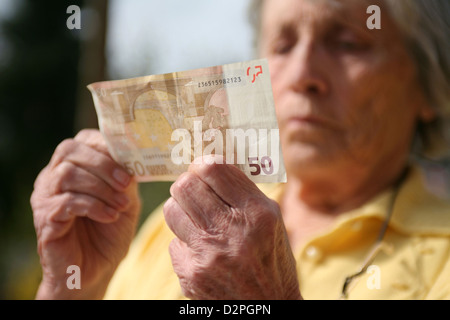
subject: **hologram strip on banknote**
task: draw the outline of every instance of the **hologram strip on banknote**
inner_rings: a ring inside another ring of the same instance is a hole
[[[189,164],[201,156],[214,154],[223,156],[227,163],[236,164],[254,183],[286,182],[286,174],[280,146],[279,132],[274,105],[268,65],[264,59],[207,68],[122,80],[99,82],[87,86],[92,94],[99,121],[99,127],[105,138],[111,155],[141,182],[152,181],[172,181],[188,169]]]

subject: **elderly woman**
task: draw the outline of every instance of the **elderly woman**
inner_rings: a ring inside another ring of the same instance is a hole
[[[258,188],[232,165],[194,164],[171,187],[171,198],[143,225],[128,252],[140,208],[136,184],[109,155],[101,135],[96,131],[83,131],[72,140],[63,141],[37,180],[31,200],[44,276],[36,298],[125,298],[172,299],[185,297],[199,299],[426,299],[450,298],[450,204],[426,192],[419,168],[408,160],[415,138],[428,136],[435,129],[449,104],[450,80],[450,2],[434,0],[337,1],[285,0],[265,0],[255,3],[260,53],[269,61],[283,153],[288,176],[287,184]],[[69,290],[66,285],[68,265],[79,265],[81,272],[81,290]],[[367,29],[367,7],[375,3],[381,10],[381,29]]]

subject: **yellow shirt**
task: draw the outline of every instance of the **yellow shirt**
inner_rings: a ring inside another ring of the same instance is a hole
[[[424,186],[420,170],[414,169],[403,184],[396,199],[381,251],[376,255],[369,268],[359,277],[352,282],[352,288],[349,292],[348,299],[450,299],[450,203],[427,192]],[[308,241],[301,250],[293,253],[296,259],[301,293],[305,299],[339,299],[345,278],[359,271],[373,247],[385,218],[392,191],[390,190],[379,195],[360,208],[341,215],[331,229]],[[183,299],[177,276],[172,267],[167,247],[174,236],[165,223],[161,205],[148,219],[141,228],[130,248],[128,255],[120,265],[107,290],[106,299]],[[284,185],[265,185],[261,188],[272,199],[279,201]]]

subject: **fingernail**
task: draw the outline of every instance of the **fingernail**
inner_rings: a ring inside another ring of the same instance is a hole
[[[124,194],[117,194],[115,198],[117,202],[120,206],[124,207],[128,205],[130,201],[128,197]]]
[[[124,186],[128,186],[129,183],[131,178],[130,177],[129,175],[122,170],[118,169],[115,169],[113,173],[113,176],[115,180]]]
[[[118,217],[119,213],[118,211],[108,206],[106,206],[106,213],[110,216],[115,219],[116,218]]]

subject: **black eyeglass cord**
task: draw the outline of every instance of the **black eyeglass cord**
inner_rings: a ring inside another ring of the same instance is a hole
[[[367,269],[371,264],[377,255],[381,250],[383,246],[383,240],[391,218],[395,202],[400,189],[400,187],[407,176],[409,172],[409,169],[405,169],[394,185],[393,189],[393,193],[388,207],[386,217],[381,228],[375,243],[372,248],[370,252],[367,256],[362,266],[359,271],[351,275],[346,277],[342,289],[340,299],[344,300],[348,299],[348,294],[351,284],[353,280],[365,273]]]

